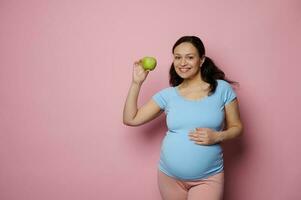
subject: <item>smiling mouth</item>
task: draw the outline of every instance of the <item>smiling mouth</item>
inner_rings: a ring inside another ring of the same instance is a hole
[[[183,73],[185,73],[191,69],[192,68],[179,68],[179,71]]]

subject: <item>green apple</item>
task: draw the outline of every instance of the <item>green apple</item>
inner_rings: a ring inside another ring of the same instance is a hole
[[[150,71],[154,70],[157,64],[157,62],[155,58],[153,57],[149,57],[145,56],[147,57],[143,57],[141,60],[142,67],[146,70],[150,70]]]

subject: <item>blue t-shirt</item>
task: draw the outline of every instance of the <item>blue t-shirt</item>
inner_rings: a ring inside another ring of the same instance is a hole
[[[216,90],[212,95],[196,100],[191,100],[187,99],[180,94],[177,87],[171,87],[165,88],[155,94],[152,98],[165,113],[168,130],[162,142],[159,164],[158,165],[159,169],[164,173],[172,177],[183,180],[199,180],[223,171],[223,152],[220,144],[208,145],[200,145],[189,139],[188,133],[196,128],[210,128],[217,131],[221,131],[223,129],[224,121],[224,107],[236,98],[236,94],[229,83],[223,80],[217,80],[218,86],[217,84]]]

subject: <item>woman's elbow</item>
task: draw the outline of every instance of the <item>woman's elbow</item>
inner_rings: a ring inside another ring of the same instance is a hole
[[[131,122],[127,120],[123,119],[123,124],[127,126],[132,126]]]
[[[244,131],[244,128],[242,124],[241,124],[238,126],[239,128],[238,136],[242,136]]]
[[[133,127],[140,126],[137,124],[133,121],[123,120],[123,123],[124,125]]]

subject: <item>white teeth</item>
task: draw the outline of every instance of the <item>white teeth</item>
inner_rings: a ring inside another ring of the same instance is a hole
[[[189,70],[191,69],[189,68],[179,68],[180,71],[184,73],[188,71]]]

